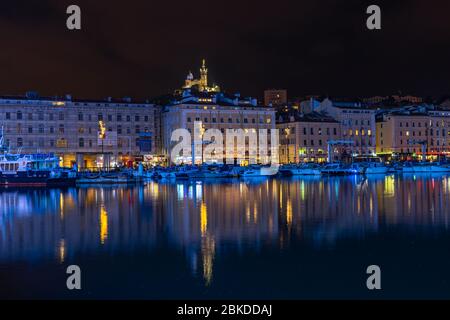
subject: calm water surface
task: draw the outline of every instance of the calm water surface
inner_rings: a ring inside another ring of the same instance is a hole
[[[135,187],[96,187],[65,189],[18,190],[0,189],[0,298],[98,298],[179,299],[240,298],[244,299],[389,298],[450,298],[450,175],[412,175],[408,176],[321,178],[261,179],[240,180],[151,183]],[[382,270],[382,292],[369,292],[365,286],[367,265],[378,264]],[[80,265],[82,272],[82,290],[75,292],[66,290],[66,267],[72,264]]]

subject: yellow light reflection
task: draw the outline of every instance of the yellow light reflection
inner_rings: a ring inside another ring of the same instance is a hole
[[[301,200],[304,201],[306,196],[305,189],[305,182],[303,181],[302,180],[300,188],[301,194]]]
[[[214,239],[210,236],[207,236],[202,238],[202,247],[203,273],[203,277],[205,281],[206,286],[209,286],[211,282],[213,275],[213,267],[215,251],[215,243]]]
[[[59,253],[59,259],[60,263],[64,263],[66,255],[66,251],[65,240],[63,239],[60,240],[58,251]]]
[[[108,237],[108,214],[105,207],[102,204],[100,211],[100,236],[101,244],[104,244],[106,240]]]
[[[384,192],[385,196],[394,196],[395,194],[395,180],[394,176],[387,176],[386,178],[385,176],[385,181],[384,186],[385,184]]]
[[[207,225],[208,221],[207,212],[207,208],[204,202],[202,202],[200,212],[200,223],[202,237],[203,235],[204,237],[207,231]]]
[[[158,184],[154,183],[152,183],[152,192],[154,197],[157,198],[159,197],[159,188]]]
[[[279,204],[281,210],[283,207],[283,189],[280,185],[279,198]]]
[[[60,218],[63,219],[64,217],[64,198],[62,193],[60,193],[60,200],[59,198],[60,206]]]
[[[293,217],[292,216],[292,203],[290,198],[289,197],[287,201],[286,214],[286,219],[288,227],[290,227],[292,224]]]

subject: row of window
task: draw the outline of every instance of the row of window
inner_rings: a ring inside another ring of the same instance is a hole
[[[26,128],[26,133],[32,134],[34,133],[45,134],[46,132],[44,124],[40,124],[37,129],[37,132],[31,125]],[[48,129],[48,133],[52,134],[56,133],[63,134],[65,133],[65,125],[61,124],[56,128],[51,125]],[[16,129],[18,134],[24,133],[24,128],[23,130],[22,124],[17,124]],[[134,128],[134,133],[139,135],[142,131],[141,126],[137,125]],[[122,126],[118,125],[117,128],[117,134],[123,134],[124,130],[123,130]],[[85,133],[85,128],[83,127],[78,128],[78,133]],[[90,135],[94,132],[97,133],[98,129],[94,131],[89,127],[87,131]],[[149,127],[144,127],[142,132],[148,133],[150,132]],[[131,134],[131,127],[127,127],[125,130],[127,134]],[[12,130],[8,126],[5,131],[8,133]],[[110,126],[107,131],[111,132],[114,130]]]
[[[430,120],[428,123],[428,121],[423,123],[423,126],[426,127],[433,127],[433,124],[435,124],[435,127],[445,127],[445,122],[443,121],[438,121],[434,122]],[[402,126],[409,127],[411,123],[407,122],[403,123],[404,122],[399,122],[399,127],[404,127]],[[422,127],[422,123],[421,122],[417,122],[417,127]],[[411,124],[411,127],[416,127],[416,122],[412,122]],[[449,128],[450,126],[450,121],[448,124]],[[382,127],[382,124],[381,125]]]
[[[312,126],[309,131],[311,136],[312,135],[316,134],[320,136],[324,133],[324,131],[322,128],[318,128],[316,132]],[[326,128],[325,133],[326,131],[326,135],[331,135],[331,131],[333,135],[337,135],[337,128]],[[306,127],[304,127],[303,130],[303,134],[306,135],[307,135],[307,131],[308,131]],[[293,134],[295,134],[295,128],[291,128],[290,131]]]
[[[82,113],[78,113],[78,121],[93,121],[93,119],[97,121],[105,121],[112,122],[114,118],[113,115],[108,115],[105,117],[101,112],[94,116],[90,114],[86,115]],[[21,111],[17,111],[15,114],[15,120],[25,120],[25,119],[30,121],[35,120],[44,121],[45,117],[44,112],[40,112],[36,114],[30,113],[25,113],[25,114]],[[146,115],[143,116],[139,115],[134,115],[134,117],[130,115],[124,116],[118,113],[115,118],[116,122],[120,122],[124,121],[129,122],[134,118],[135,122],[139,122],[142,120],[145,122],[151,122],[152,120],[150,116]],[[57,115],[53,113],[48,113],[48,120],[51,121],[57,120],[64,121],[65,119],[65,113],[59,112]],[[12,112],[5,112],[5,120],[12,120]]]
[[[450,131],[445,132],[447,131],[445,129],[439,130],[440,129],[432,130],[434,129],[424,130],[424,136],[434,136],[432,135],[438,136],[442,135],[443,138],[444,136],[445,138],[446,134],[450,136]],[[416,136],[416,131],[405,131],[407,132],[400,131],[400,136],[403,136],[403,133],[405,133],[405,136]],[[418,136],[422,136],[422,131],[417,131]],[[383,137],[383,132],[380,132],[380,136]]]
[[[436,140],[436,146],[446,146],[446,141],[442,141],[442,143],[440,140]],[[405,142],[402,138],[400,141],[400,145],[417,144],[415,143],[411,143],[408,141],[406,140]],[[434,146],[435,144],[434,140],[432,138],[429,144],[430,146]],[[384,140],[380,140],[380,145],[384,145]],[[448,143],[448,146],[450,146],[450,140]]]
[[[399,152],[402,153],[421,153],[422,151],[422,149],[420,148],[400,148]],[[439,148],[432,148],[427,151],[431,152],[440,152],[444,151],[443,147]],[[383,152],[388,151],[392,151],[391,149],[387,149],[381,148],[380,151]]]
[[[232,118],[228,118],[226,123],[240,123],[240,118],[236,118],[235,117],[234,122]],[[194,119],[197,122],[203,121],[203,123],[208,123],[209,119],[205,117],[203,120],[198,117]],[[272,122],[271,118],[266,118],[265,123],[269,124]],[[217,123],[217,118],[213,117],[212,119],[211,117],[211,123]],[[250,123],[248,118],[244,118],[242,123]],[[189,123],[193,122],[191,117],[187,117],[187,122]],[[264,123],[264,119],[260,118],[258,123],[263,124]],[[225,123],[225,119],[224,118],[220,118],[220,122],[219,123]],[[255,124],[256,123],[256,119],[252,118],[254,119],[251,119],[251,123]]]
[[[115,118],[116,122],[123,122],[121,121],[131,122],[132,117],[129,115],[124,116],[121,114],[117,114]],[[112,122],[114,118],[113,115],[107,115],[105,118],[101,112],[97,116],[97,121],[105,121]],[[144,122],[149,122],[151,118],[147,115],[142,116],[138,115],[134,115],[134,120],[135,122],[139,122],[143,119]],[[83,113],[79,113],[78,116],[78,120],[81,121],[85,121],[85,117]],[[87,119],[88,121],[92,121],[92,115],[87,115]]]
[[[345,129],[343,132],[343,136],[360,136],[358,135],[365,136],[372,136],[372,130],[370,130],[370,129],[366,131],[365,129],[357,130],[359,129],[353,130],[351,129],[347,131]]]
[[[355,126],[361,125],[365,125],[370,126],[371,124],[370,120],[360,120],[344,119],[342,122],[342,123],[344,126],[348,126],[357,125]]]
[[[51,140],[38,139],[37,143],[32,140],[27,140],[27,147],[43,147],[41,148],[48,147],[67,147],[68,144],[66,139],[61,139],[57,141],[50,139]],[[88,140],[84,138],[78,138],[78,146],[81,148],[87,147],[92,148],[94,145],[93,140],[90,139]],[[20,136],[16,141],[16,147],[24,147],[24,139]],[[117,145],[119,148],[124,147],[129,147],[129,142],[125,141],[126,142],[119,140]],[[140,146],[140,138],[135,139],[136,146]],[[5,141],[6,146],[10,146],[10,141],[9,139]],[[97,144],[96,146],[98,147],[102,146]]]

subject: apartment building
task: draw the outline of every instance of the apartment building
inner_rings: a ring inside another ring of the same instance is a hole
[[[160,150],[160,136],[159,127],[160,117],[158,107],[147,102],[136,102],[129,99],[81,100],[73,99],[68,95],[63,98],[57,97],[40,97],[35,93],[27,93],[27,96],[0,96],[0,126],[3,130],[3,140],[10,152],[37,153],[54,153],[60,157],[60,164],[68,168],[76,164],[80,168],[108,167],[138,161],[156,161]]]

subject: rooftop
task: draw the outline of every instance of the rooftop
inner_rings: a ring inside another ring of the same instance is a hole
[[[103,103],[126,104],[150,104],[149,100],[135,100],[129,97],[119,98],[108,97],[104,99],[85,99],[73,98],[72,95],[58,96],[41,96],[35,92],[28,92],[23,95],[0,95],[0,102],[7,103],[13,103],[16,101],[26,101],[33,102],[31,101],[54,102],[62,102],[85,103]]]

